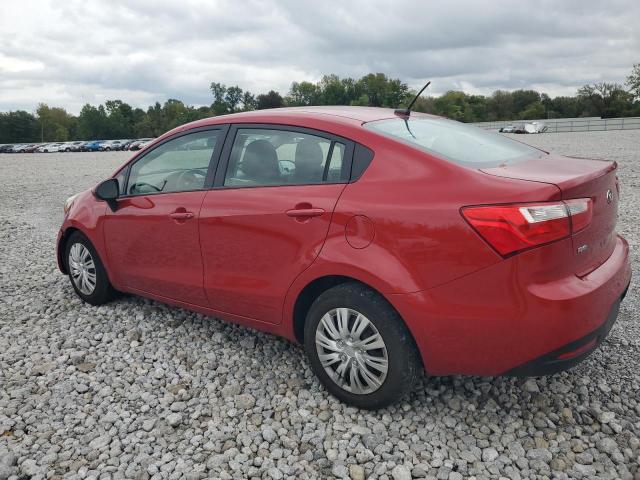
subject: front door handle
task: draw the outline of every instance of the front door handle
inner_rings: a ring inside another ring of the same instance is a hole
[[[325,213],[325,210],[321,208],[301,208],[288,210],[285,212],[288,216],[296,218],[307,218],[320,216]]]
[[[190,219],[194,217],[194,215],[192,212],[184,211],[175,211],[171,213],[170,212],[169,217],[175,220],[186,220]]]

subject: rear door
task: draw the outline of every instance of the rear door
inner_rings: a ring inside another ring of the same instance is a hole
[[[334,207],[349,178],[353,144],[347,140],[317,131],[270,125],[240,125],[231,127],[216,176],[214,188],[206,193],[200,213],[200,241],[204,266],[204,287],[211,307],[216,310],[271,323],[280,323],[284,297],[293,280],[316,259],[325,240]]]

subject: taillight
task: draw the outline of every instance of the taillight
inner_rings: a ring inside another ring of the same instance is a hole
[[[467,207],[462,208],[462,215],[478,233],[499,253],[504,256],[510,255],[516,252],[562,239],[586,227],[592,219],[592,203],[590,198],[584,198],[559,202]]]
[[[587,227],[591,222],[593,213],[592,202],[590,198],[583,199],[567,200],[564,202],[567,206],[570,216],[572,224],[572,233],[576,233]]]

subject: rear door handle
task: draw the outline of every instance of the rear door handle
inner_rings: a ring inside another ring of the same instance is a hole
[[[315,217],[320,216],[325,213],[325,210],[321,208],[302,208],[296,209],[287,210],[286,213],[288,216],[296,218],[304,218]]]
[[[190,219],[194,217],[194,215],[192,212],[182,211],[176,211],[169,214],[169,217],[175,220],[185,220]]]

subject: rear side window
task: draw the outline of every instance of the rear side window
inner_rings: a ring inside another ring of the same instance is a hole
[[[308,133],[273,129],[239,128],[236,134],[230,156],[224,182],[224,186],[237,187],[320,184],[325,183],[338,183],[346,180],[343,173],[344,169],[345,144]]]
[[[460,165],[477,168],[483,168],[494,167],[505,164],[510,164],[543,156],[544,152],[506,137],[485,130],[448,119],[422,117],[418,118],[381,120],[367,123],[365,127],[406,143]]]

